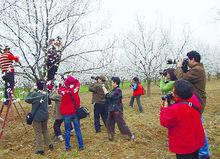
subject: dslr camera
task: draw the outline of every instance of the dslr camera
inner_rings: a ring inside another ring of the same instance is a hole
[[[91,79],[95,80],[99,80],[98,79],[97,75],[95,78],[95,76],[91,76]]]
[[[188,72],[188,58],[184,58],[182,63],[182,67],[181,67],[184,73]],[[168,59],[167,62],[167,64],[177,64],[177,61],[174,59]]]
[[[169,104],[170,102],[170,101],[174,99],[173,93],[170,92],[161,97],[164,102],[166,99]]]

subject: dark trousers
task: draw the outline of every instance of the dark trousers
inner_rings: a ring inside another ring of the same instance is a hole
[[[109,111],[107,120],[106,124],[108,132],[111,136],[114,136],[115,132],[115,123],[117,123],[117,125],[121,133],[121,134],[126,135],[130,138],[131,138],[132,134],[130,130],[126,124],[123,117],[123,113],[122,113],[118,111],[112,111],[114,112],[110,112]]]
[[[55,136],[58,137],[56,136],[62,135],[61,128],[61,124],[62,124],[64,120],[62,119],[56,119],[54,122],[53,127]],[[70,125],[70,129],[73,130],[73,127],[71,123]]]
[[[176,158],[179,159],[198,159],[198,156],[199,150],[195,151],[194,153],[188,154],[176,154]]]
[[[141,103],[140,96],[132,96],[130,102],[130,106],[133,107],[134,101],[134,99],[136,99],[139,109],[140,112],[143,112],[143,108]]]
[[[54,79],[56,74],[58,70],[58,66],[57,65],[53,65],[49,67],[48,68],[47,80],[53,80]]]
[[[6,98],[6,102],[5,100],[4,105],[8,105],[10,99],[9,99],[12,93],[13,93],[14,85],[14,72],[7,72],[9,73],[5,73],[5,74],[2,78],[5,82],[4,99],[5,98]]]
[[[104,103],[95,103],[94,108],[94,126],[97,133],[98,130],[99,132],[101,128],[100,119],[100,115],[102,119],[102,120],[106,127],[106,122],[108,114],[107,109],[107,105]]]

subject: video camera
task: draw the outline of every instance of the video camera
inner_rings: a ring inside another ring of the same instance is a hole
[[[169,104],[170,102],[170,101],[174,99],[173,93],[170,92],[161,97],[164,102],[166,99]]]
[[[188,72],[188,58],[184,58],[182,63],[182,67],[181,67],[184,73]],[[177,64],[177,61],[174,59],[168,59],[167,62],[167,64]]]

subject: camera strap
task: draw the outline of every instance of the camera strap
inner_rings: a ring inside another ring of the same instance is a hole
[[[196,110],[201,114],[202,114],[200,109],[191,102],[183,101],[179,103],[181,103],[186,104],[190,107],[194,108]]]

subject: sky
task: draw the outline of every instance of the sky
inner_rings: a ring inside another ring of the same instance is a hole
[[[137,16],[142,18],[145,22],[146,26],[152,27],[158,25],[166,27],[172,30],[173,35],[177,35],[181,34],[184,28],[190,29],[191,33],[194,38],[208,43],[212,45],[216,45],[220,43],[220,20],[216,22],[215,18],[217,17],[217,10],[220,9],[220,0],[102,0],[101,4],[101,8],[104,13],[109,16],[110,24],[110,31],[114,34],[122,34],[133,29],[131,28],[134,27],[135,20]]]

